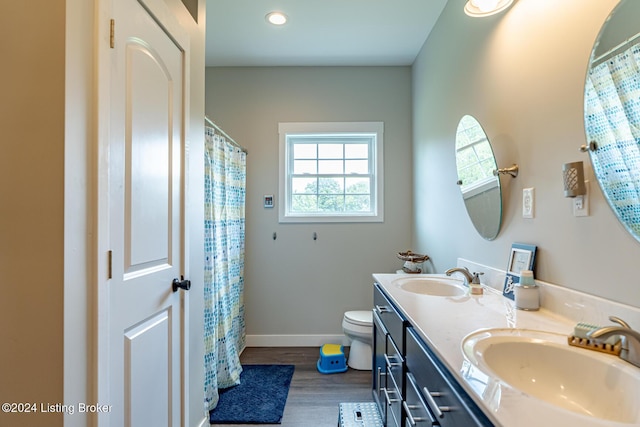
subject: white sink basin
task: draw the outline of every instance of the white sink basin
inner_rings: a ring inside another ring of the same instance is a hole
[[[460,296],[467,293],[467,289],[459,280],[451,278],[438,276],[419,276],[415,277],[405,277],[393,280],[394,285],[408,292],[425,295],[436,296]]]
[[[567,345],[567,336],[547,332],[519,329],[491,329],[477,331],[464,338],[462,345],[464,355],[467,360],[490,378],[504,383],[513,388],[558,407],[577,413],[609,421],[634,424],[640,422],[640,370],[615,356]]]

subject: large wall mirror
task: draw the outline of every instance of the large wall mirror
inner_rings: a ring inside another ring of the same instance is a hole
[[[486,134],[478,121],[470,115],[465,115],[460,121],[457,128],[455,144],[458,182],[467,212],[475,228],[482,237],[488,240],[494,240],[500,229],[502,214],[502,197],[499,177],[493,174],[497,167],[492,147]]]
[[[613,11],[603,26],[593,49],[589,67],[585,81],[585,127],[587,142],[591,147],[590,156],[595,176],[610,206],[623,225],[640,242],[640,24],[640,0],[622,0]]]

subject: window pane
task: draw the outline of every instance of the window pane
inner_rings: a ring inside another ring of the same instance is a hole
[[[477,162],[478,160],[474,151],[473,148],[466,148],[461,150],[457,152],[456,160],[459,169],[467,167]]]
[[[459,126],[460,133],[459,131],[457,137],[464,133],[464,140],[463,145],[457,145],[457,147],[463,146],[473,142],[479,141],[485,138],[484,132],[481,127],[474,119],[469,116],[466,116],[461,119]]]
[[[318,154],[318,158],[327,159],[343,159],[343,144],[319,144]]]
[[[366,160],[345,160],[345,174],[369,174],[369,162]]]
[[[345,207],[346,211],[351,212],[371,212],[370,196],[366,195],[347,195],[345,198]]]
[[[480,126],[474,126],[470,128],[465,130],[466,135],[467,134],[470,141],[475,142],[480,141],[486,138],[486,137],[483,130]]]
[[[293,171],[294,174],[317,174],[317,162],[314,160],[294,160],[294,164]]]
[[[291,211],[299,213],[311,213],[317,211],[317,196],[305,195],[291,195]]]
[[[343,160],[318,160],[318,174],[343,174]]]
[[[494,160],[492,156],[491,158],[486,159],[481,162],[481,167],[484,171],[484,177],[490,177],[493,175],[493,171],[496,169],[496,165]]]
[[[317,186],[317,178],[305,178],[293,177],[291,184],[292,193],[296,193],[317,194],[318,187]]]
[[[317,155],[317,144],[294,144],[293,149],[294,159],[315,159]]]
[[[318,193],[323,194],[344,194],[344,180],[341,178],[319,178],[319,189]]]
[[[460,149],[465,147],[471,143],[467,134],[463,132],[459,132],[456,136],[456,149]]]
[[[493,153],[491,147],[487,141],[481,143],[477,144],[475,149],[479,159],[485,160],[486,159],[493,159]]]
[[[480,165],[477,163],[467,168],[459,171],[459,177],[462,182],[462,185],[465,186],[470,185],[474,183],[478,180],[484,177],[483,171]]]
[[[340,195],[336,196],[332,195],[318,195],[318,210],[322,212],[344,212],[344,196]]]
[[[358,158],[363,159],[367,159],[369,154],[369,148],[368,144],[345,144],[345,158],[349,159]]]
[[[346,184],[345,183],[346,188],[346,193],[353,194],[370,194],[370,182],[369,178],[345,178]]]

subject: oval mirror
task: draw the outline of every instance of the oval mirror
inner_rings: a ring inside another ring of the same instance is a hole
[[[610,206],[623,225],[640,242],[640,32],[640,0],[622,0],[612,12],[601,29],[593,49],[585,83],[584,110],[587,144],[590,148],[590,157],[595,176]]]
[[[482,237],[488,240],[493,240],[497,236],[501,226],[502,210],[502,202],[500,181],[498,176],[493,176],[497,167],[492,147],[480,123],[473,116],[465,115],[460,121],[457,128],[455,145],[458,182],[467,212],[475,228]]]

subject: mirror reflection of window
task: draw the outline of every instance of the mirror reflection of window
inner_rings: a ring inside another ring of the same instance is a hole
[[[456,157],[457,161],[458,177],[461,182],[461,189],[463,193],[488,183],[497,181],[492,172],[496,169],[496,165],[490,144],[480,124],[472,116],[464,116],[458,125],[456,137]]]
[[[470,115],[465,115],[459,122],[456,133],[455,150],[458,180],[464,204],[470,219],[477,231],[484,239],[491,240],[497,236],[500,229],[502,214],[502,199],[499,177],[492,175],[497,167],[492,148],[490,142],[478,121]]]

